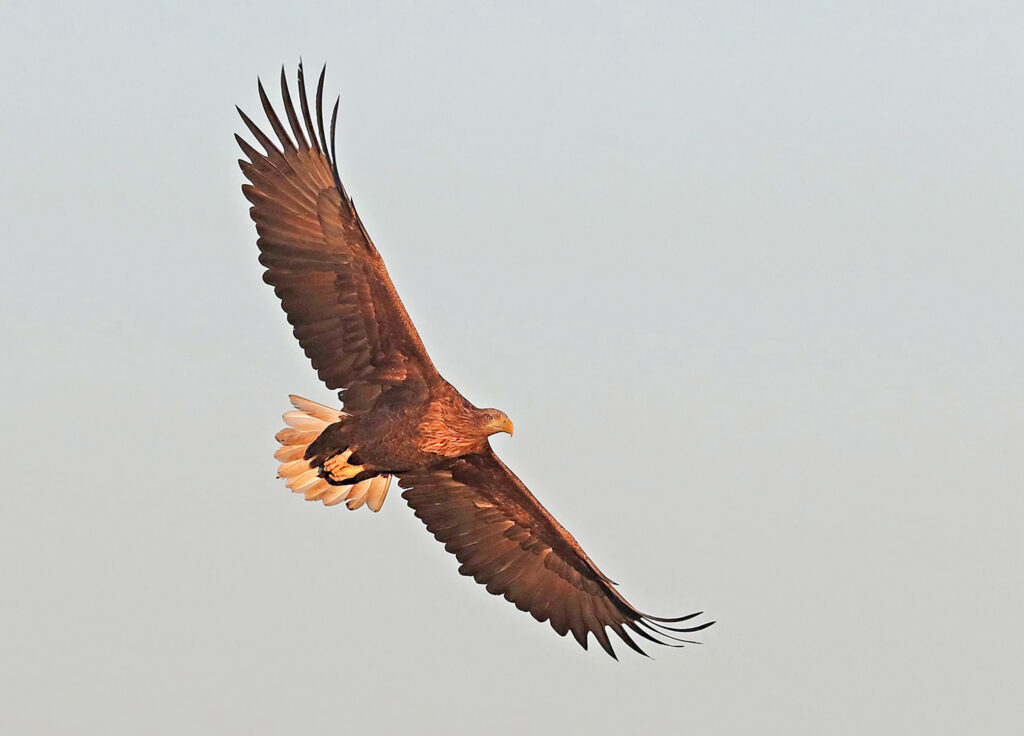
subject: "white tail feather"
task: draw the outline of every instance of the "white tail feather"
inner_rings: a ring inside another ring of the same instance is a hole
[[[315,430],[322,431],[325,424],[322,420],[298,411],[288,411],[283,414],[283,418],[289,426],[299,430]]]
[[[292,461],[283,463],[279,466],[278,473],[279,477],[290,479],[310,468],[308,464],[304,459],[298,459]]]
[[[298,460],[302,460],[304,455],[305,450],[305,446],[294,446],[284,445],[275,452],[274,457],[283,463]]]
[[[307,464],[307,470],[304,472],[288,480],[286,484],[289,488],[296,490],[304,487],[307,485],[312,483],[319,478],[319,469],[310,469]]]
[[[367,497],[367,504],[370,509],[375,512],[379,511],[383,504],[387,494],[391,481],[391,475],[380,475],[371,479],[371,483]]]
[[[328,486],[328,490],[322,495],[321,499],[325,506],[332,506],[341,502],[350,490],[350,486],[331,486],[328,484],[324,484]]]
[[[371,481],[368,479],[355,484],[351,489],[347,497],[347,506],[350,510],[354,510],[360,507],[364,504]]]
[[[343,412],[331,408],[296,395],[289,395],[290,400],[295,409],[317,419],[327,423],[334,423],[340,420],[347,415]]]
[[[383,506],[391,480],[391,475],[379,475],[351,485],[333,485],[320,475],[319,469],[312,468],[305,458],[306,449],[329,425],[342,421],[347,417],[345,413],[295,395],[289,395],[294,410],[283,413],[283,417],[287,426],[275,436],[282,446],[273,455],[281,463],[278,470],[279,477],[286,479],[286,486],[294,492],[303,494],[306,499],[312,501],[319,500],[329,507],[345,501],[348,508],[353,510],[365,505],[376,513]]]

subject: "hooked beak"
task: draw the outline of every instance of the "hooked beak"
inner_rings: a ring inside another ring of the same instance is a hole
[[[514,430],[514,426],[511,420],[506,417],[503,420],[499,431],[507,432],[511,436],[513,436]]]

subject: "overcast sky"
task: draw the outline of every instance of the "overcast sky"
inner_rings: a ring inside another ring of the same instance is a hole
[[[3,501],[0,513],[0,731],[13,734],[302,733],[1022,733],[1024,411],[1024,11],[1017,2],[826,3],[332,3],[5,3],[0,15],[0,154]],[[328,63],[327,94],[342,94],[338,147],[342,173],[438,368],[474,403],[504,408],[518,428],[494,447],[637,607],[666,616],[702,609],[718,621],[696,646],[613,660],[563,639],[465,577],[394,491],[380,514],[307,504],[275,479],[274,440],[290,392],[336,404],[305,360],[259,267],[232,134],[242,129],[233,105],[258,113],[256,79],[293,71],[300,54],[311,69]]]

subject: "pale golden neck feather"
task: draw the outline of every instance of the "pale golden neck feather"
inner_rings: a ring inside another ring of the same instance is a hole
[[[423,452],[432,453],[448,457],[452,457],[481,452],[487,447],[487,435],[481,431],[476,421],[473,407],[459,397],[455,400],[447,398],[433,402],[425,414],[417,430],[417,446]]]

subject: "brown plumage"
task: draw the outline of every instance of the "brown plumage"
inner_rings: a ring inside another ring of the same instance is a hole
[[[459,570],[566,636],[569,631],[585,649],[591,633],[610,655],[615,656],[606,630],[643,655],[634,637],[669,646],[681,646],[677,633],[692,633],[712,625],[668,626],[701,615],[661,618],[642,614],[625,600],[567,532],[492,451],[487,437],[497,432],[512,432],[512,424],[502,411],[474,407],[436,371],[339,176],[333,147],[338,105],[334,105],[327,138],[323,112],[324,71],[320,76],[315,97],[316,127],[309,107],[301,63],[298,70],[299,118],[282,68],[281,87],[287,130],[259,84],[260,100],[278,142],[269,137],[239,109],[242,119],[265,152],[258,151],[237,135],[236,139],[249,160],[238,162],[250,183],[242,187],[256,225],[264,280],[274,287],[301,346],[327,387],[338,390],[345,410],[339,411],[293,395],[294,410],[283,415],[288,426],[278,434],[280,473],[292,490],[322,503],[381,509],[393,475],[405,490],[402,495],[431,532],[461,563]]]

